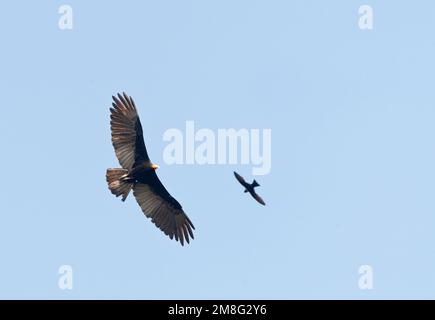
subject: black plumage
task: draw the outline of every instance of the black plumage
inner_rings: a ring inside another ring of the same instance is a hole
[[[259,186],[260,186],[255,179],[252,184],[247,183],[243,177],[241,176],[236,172],[234,172],[234,174],[236,178],[241,185],[245,187],[244,193],[249,192],[254,199],[258,202],[263,205],[266,205],[263,199],[256,193],[255,188]]]
[[[143,212],[161,230],[172,239],[179,241],[183,246],[185,241],[189,244],[190,238],[194,238],[193,232],[194,226],[183,210],[179,202],[171,196],[159,179],[155,170],[159,167],[150,161],[144,141],[142,127],[135,104],[132,98],[123,93],[113,98],[111,113],[111,128],[112,142],[117,157],[122,168],[112,169],[107,169],[106,178],[111,192],[117,196],[121,196],[124,202],[131,190]]]

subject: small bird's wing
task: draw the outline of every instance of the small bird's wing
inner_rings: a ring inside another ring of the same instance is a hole
[[[256,201],[265,206],[266,205],[263,199],[254,191],[254,192],[251,193],[251,194]]]
[[[234,170],[234,174],[236,178],[242,186],[246,187],[248,185],[242,176],[241,176],[236,172]]]
[[[184,240],[189,243],[190,238],[194,239],[194,237],[192,229],[195,229],[191,221],[182,209],[181,205],[167,191],[157,176],[154,170],[151,175],[149,184],[136,183],[133,188],[133,193],[139,205],[146,216],[146,217],[151,218],[152,222],[161,230],[173,240],[174,236],[176,241],[180,241],[181,245],[184,245]]]
[[[113,99],[112,108],[110,108],[111,114],[111,127],[112,143],[114,147],[116,155],[119,161],[121,166],[125,169],[131,170],[136,162],[141,161],[149,161],[148,155],[143,138],[142,128],[135,104],[132,98],[123,93],[123,95],[118,94],[118,97],[112,97]]]

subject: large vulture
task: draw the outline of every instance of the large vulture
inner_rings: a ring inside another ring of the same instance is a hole
[[[110,108],[111,116],[111,129],[112,141],[116,155],[122,168],[107,169],[106,178],[111,192],[117,196],[121,196],[124,202],[132,188],[133,194],[146,217],[150,218],[153,223],[169,237],[178,241],[183,245],[185,240],[189,244],[189,238],[194,238],[192,230],[194,226],[183,210],[179,202],[170,195],[159,179],[156,173],[157,166],[150,161],[144,141],[142,128],[135,104],[132,98],[123,93],[113,98],[112,108]]]

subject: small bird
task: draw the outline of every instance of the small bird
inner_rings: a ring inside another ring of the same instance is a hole
[[[133,190],[133,194],[146,217],[150,218],[155,225],[168,236],[184,245],[184,240],[189,244],[189,237],[194,238],[192,230],[195,228],[177,200],[171,196],[159,179],[156,173],[157,165],[151,162],[144,143],[142,127],[135,104],[132,98],[123,93],[113,98],[111,113],[111,136],[116,155],[122,168],[107,169],[106,178],[110,191],[117,196],[122,196],[122,202],[126,199],[130,191]]]
[[[242,186],[246,187],[245,188],[244,192],[246,193],[249,192],[254,199],[258,202],[263,205],[266,205],[262,198],[255,192],[254,188],[260,186],[255,179],[252,183],[252,184],[247,183],[244,178],[234,171],[234,174],[236,178]]]

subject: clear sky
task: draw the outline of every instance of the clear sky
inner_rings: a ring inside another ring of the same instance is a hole
[[[435,3],[428,1],[199,1],[68,1],[11,1],[0,4],[0,85],[2,93],[0,124],[1,164],[0,205],[0,298],[29,298],[236,299],[346,298],[351,299],[408,298],[435,298],[435,89]],[[164,236],[142,213],[131,195],[124,204],[107,190],[105,168],[119,166],[110,141],[109,114],[111,95],[124,90],[135,98],[140,114],[149,153],[153,161],[161,165],[158,174],[172,195],[179,200],[196,226],[195,240],[185,248]],[[163,133],[170,128],[184,129],[187,120],[193,120],[198,128],[272,128],[272,167],[271,174],[257,177],[266,208],[247,196],[231,174],[234,169],[251,181],[252,165],[165,165]],[[358,29],[358,8],[367,3],[374,9],[374,30]],[[73,8],[74,29],[60,31],[58,7],[65,3]],[[371,265],[374,275],[374,289],[362,291],[358,286],[360,265]],[[60,265],[70,265],[73,270],[73,290],[61,290],[58,286]]]

